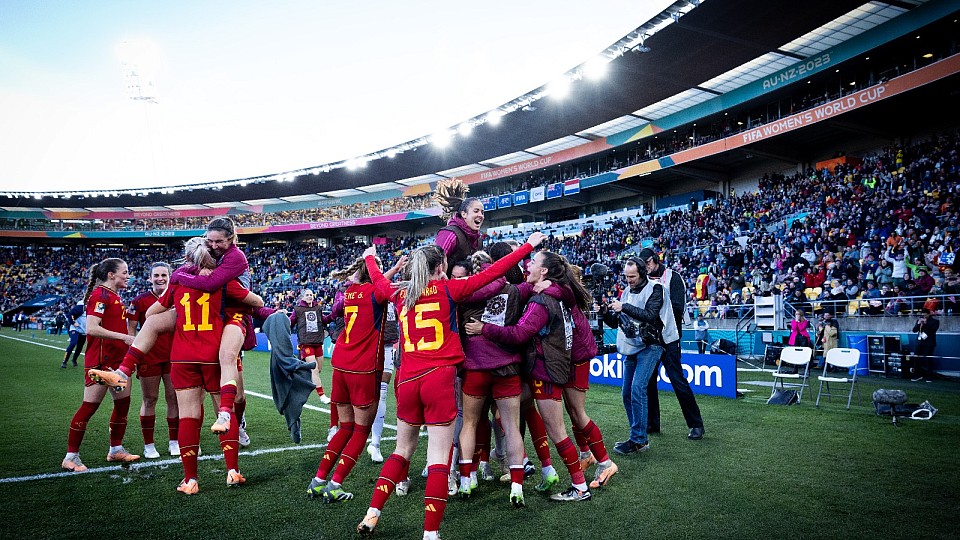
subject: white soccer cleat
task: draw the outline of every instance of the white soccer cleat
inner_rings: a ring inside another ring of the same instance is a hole
[[[177,440],[173,440],[168,442],[168,449],[171,456],[180,456],[180,449],[179,444]]]
[[[154,443],[144,444],[144,457],[151,459],[155,459],[160,457],[159,453],[156,449]]]
[[[328,443],[331,442],[334,437],[338,431],[339,430],[338,426],[331,426],[328,431],[327,440]]]
[[[366,451],[370,456],[373,462],[377,463],[381,463],[384,461],[384,457],[382,455],[378,446],[371,443],[367,446]]]

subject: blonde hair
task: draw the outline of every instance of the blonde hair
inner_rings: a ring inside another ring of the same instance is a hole
[[[361,283],[371,282],[372,281],[363,258],[357,258],[349,267],[331,272],[330,278],[338,280],[344,280],[355,274],[358,274],[358,282]],[[382,261],[378,256],[374,256],[377,266],[382,269]]]
[[[473,253],[469,258],[472,269],[472,274],[479,274],[482,270],[482,265],[492,263],[493,261],[491,256],[487,252],[480,250]]]
[[[216,268],[216,261],[207,249],[205,237],[193,237],[186,241],[184,245],[184,257],[183,262],[187,264],[191,264],[201,268],[211,269]]]
[[[431,244],[417,249],[411,254],[407,269],[409,280],[398,284],[399,288],[405,292],[404,306],[409,310],[414,308],[423,292],[428,285],[437,269],[441,267],[446,260],[446,256],[443,250],[438,246]]]

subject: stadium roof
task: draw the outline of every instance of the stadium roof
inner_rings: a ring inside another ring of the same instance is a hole
[[[341,168],[277,172],[287,182],[251,178],[245,185],[183,191],[63,200],[46,196],[36,199],[0,197],[0,207],[13,208],[113,207],[139,209],[224,207],[243,201],[246,205],[301,201],[402,188],[433,182],[441,178],[466,175],[578,146],[643,124],[723,94],[822,51],[924,3],[920,1],[811,0],[802,4],[753,0],[710,0],[690,10],[697,2],[677,1],[658,18],[645,24],[606,51],[613,57],[604,80],[574,83],[566,99],[533,101],[523,95],[512,103],[526,105],[502,117],[498,125],[478,124],[469,139],[457,140],[446,149],[423,143],[393,157],[371,160],[360,171]],[[657,25],[656,33],[646,32]]]

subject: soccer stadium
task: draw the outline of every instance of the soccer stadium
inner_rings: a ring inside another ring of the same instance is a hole
[[[958,501],[960,421],[960,237],[960,3],[955,0],[834,0],[830,1],[668,0],[585,58],[573,58],[560,76],[438,130],[386,142],[368,125],[371,144],[348,157],[145,185],[75,183],[44,190],[6,175],[0,183],[0,493],[10,512],[0,529],[6,538],[353,538],[360,534],[384,538],[456,539],[853,537],[932,538],[950,537]],[[123,61],[127,99],[146,112],[164,106],[142,69]],[[389,103],[370,103],[389,124]],[[484,77],[501,78],[494,64]]]

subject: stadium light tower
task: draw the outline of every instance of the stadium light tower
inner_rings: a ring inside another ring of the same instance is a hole
[[[121,62],[121,68],[124,80],[127,96],[134,101],[144,101],[156,104],[157,93],[153,80],[159,65],[159,52],[155,44],[146,40],[128,40],[120,43],[117,47],[117,53]]]

